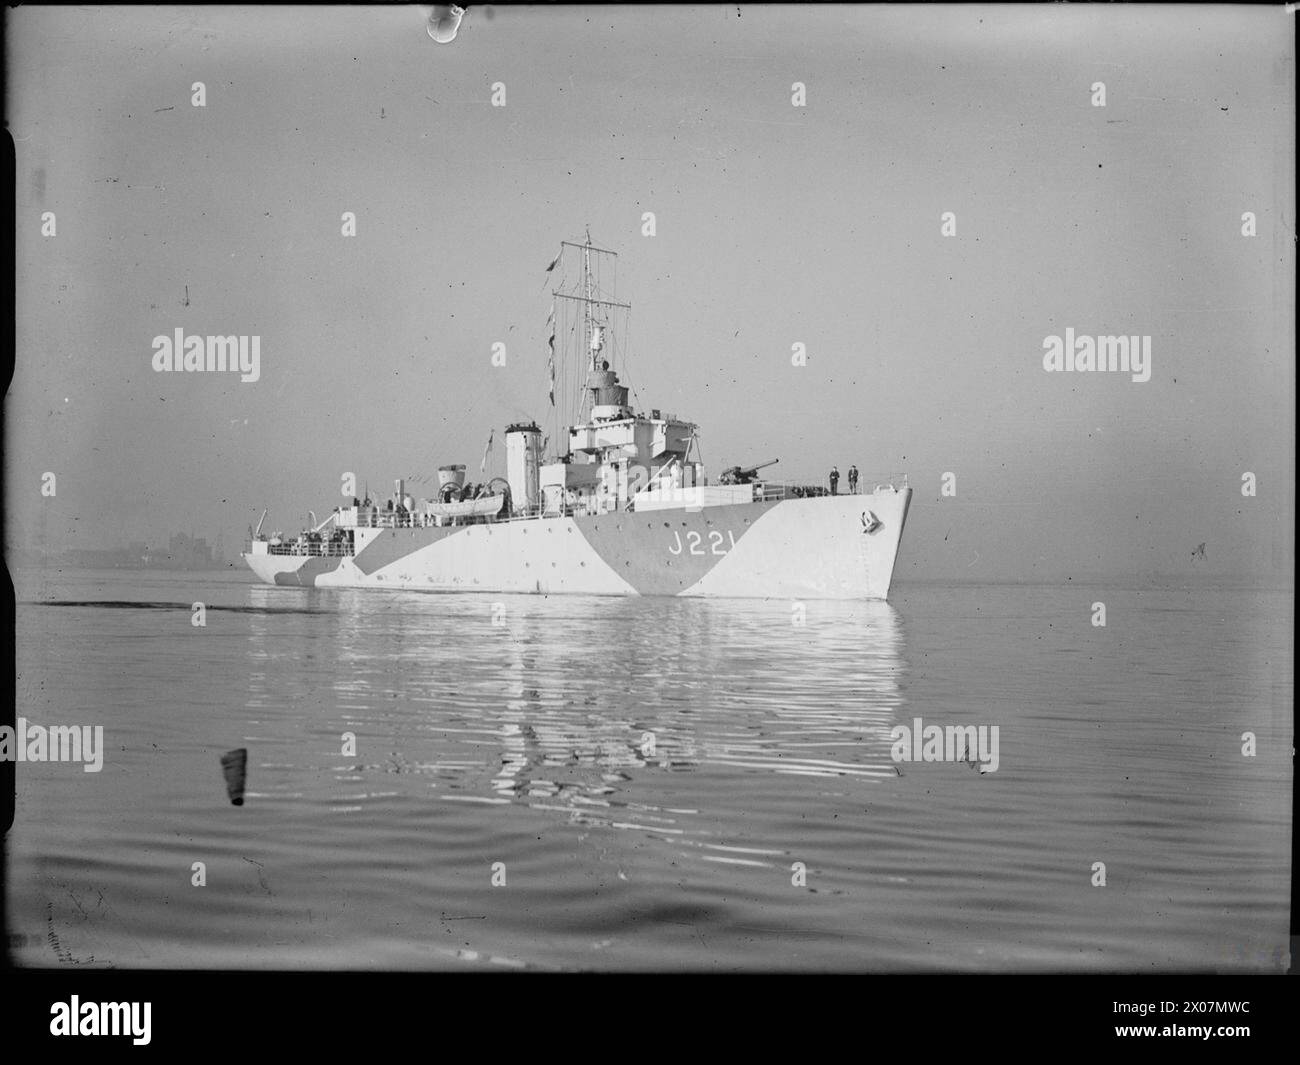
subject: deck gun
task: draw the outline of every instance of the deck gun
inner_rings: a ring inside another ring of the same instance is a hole
[[[741,485],[753,483],[757,478],[757,471],[776,464],[781,460],[776,459],[764,463],[749,467],[732,466],[724,470],[720,476],[720,483],[724,485]]]

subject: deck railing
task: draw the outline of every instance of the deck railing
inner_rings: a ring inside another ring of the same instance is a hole
[[[831,495],[829,485],[804,484],[765,481],[756,483],[756,497],[765,502],[794,498],[813,498]],[[868,494],[880,489],[892,489],[908,487],[907,474],[890,474],[882,477],[860,477],[855,492],[849,489],[847,478],[842,475],[837,486],[837,495]]]
[[[354,545],[351,541],[318,542],[308,541],[304,543],[296,540],[278,544],[272,543],[268,546],[268,553],[272,555],[289,556],[340,557],[352,557],[355,553]]]
[[[401,513],[390,511],[361,508],[356,511],[355,522],[341,526],[343,528],[422,528],[436,526],[438,523],[432,515],[426,515],[416,511]],[[490,521],[508,520],[502,515],[475,515],[465,514],[455,518],[444,516],[442,520],[443,525],[455,523],[478,523]],[[514,516],[517,517],[534,517],[535,514]]]
[[[362,528],[408,528],[421,527],[426,524],[421,515],[412,512],[402,513],[363,507],[356,510],[355,527]],[[431,519],[427,524],[432,524]]]

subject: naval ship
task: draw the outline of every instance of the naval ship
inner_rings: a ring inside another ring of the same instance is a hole
[[[630,309],[601,284],[616,253],[592,245],[589,233],[584,243],[563,241],[548,275],[566,258],[580,257],[580,272],[572,285],[557,282],[548,319],[550,403],[556,417],[555,448],[536,422],[510,424],[504,432],[506,476],[467,484],[465,464],[441,465],[426,497],[415,498],[405,477],[385,499],[353,497],[295,536],[263,533],[265,510],[242,555],[259,578],[271,585],[411,591],[813,599],[887,599],[911,496],[905,476],[857,483],[847,494],[826,486],[773,481],[761,473],[779,460],[727,468],[712,482],[699,458],[698,424],[655,409],[636,410],[611,361],[619,355],[617,317]],[[556,335],[573,340],[573,362],[561,355],[561,391],[570,401],[557,409]]]

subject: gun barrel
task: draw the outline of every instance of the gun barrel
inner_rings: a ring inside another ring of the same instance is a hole
[[[775,459],[767,462],[747,467],[734,466],[726,468],[721,475],[722,484],[747,484],[752,482],[756,477],[759,470],[775,464],[781,460]]]

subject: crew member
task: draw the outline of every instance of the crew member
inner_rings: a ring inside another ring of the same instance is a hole
[[[857,494],[857,489],[859,478],[859,474],[856,465],[851,465],[848,471],[848,485],[850,494]]]
[[[839,478],[839,473],[838,468],[833,466],[829,474],[830,490],[830,495],[837,495],[837,489]]]

